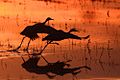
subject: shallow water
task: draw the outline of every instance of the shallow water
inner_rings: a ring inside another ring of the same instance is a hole
[[[19,34],[27,25],[31,25],[35,23],[32,22],[41,22],[45,20],[45,18],[49,16],[55,19],[54,21],[50,21],[49,25],[50,25],[57,29],[61,29],[67,32],[68,31],[73,27],[78,28],[79,32],[72,33],[81,36],[85,36],[89,34],[90,34],[90,39],[86,40],[74,40],[70,39],[64,40],[57,42],[61,45],[49,45],[43,53],[46,58],[49,62],[63,61],[71,59],[72,61],[71,63],[70,61],[71,67],[86,65],[89,66],[93,70],[89,71],[85,69],[81,70],[81,73],[77,75],[77,79],[80,80],[86,79],[96,80],[96,78],[106,80],[120,79],[120,68],[119,70],[120,64],[120,22],[119,24],[120,18],[120,2],[116,0],[103,0],[105,1],[99,0],[77,0],[71,1],[65,0],[61,0],[61,2],[49,2],[33,0],[18,0],[20,1],[14,0],[1,0],[0,3],[0,65],[1,63],[0,72],[0,79],[5,80],[9,80],[7,79],[14,80],[40,80],[38,79],[50,80],[45,75],[30,73],[21,67],[22,61],[22,60],[18,54],[19,53],[11,52],[4,52],[5,50],[9,50],[17,47],[19,44],[23,36]],[[40,38],[36,40],[31,42],[30,47],[30,52],[36,51],[42,49],[46,42],[42,42],[41,37],[42,39],[45,35],[43,34],[39,34]],[[70,74],[69,74],[62,76],[58,76],[53,79],[57,80],[72,80],[74,77]],[[26,46],[29,39],[27,37],[22,47],[19,54],[26,54],[28,53],[22,51],[25,47]],[[45,64],[44,60],[40,61],[44,64]],[[25,56],[26,60],[29,58]],[[14,69],[10,69],[13,68],[14,66]]]

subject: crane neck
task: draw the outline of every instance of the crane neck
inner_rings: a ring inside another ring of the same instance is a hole
[[[45,24],[48,20],[47,19],[42,23]]]
[[[71,30],[69,31],[67,32],[69,33],[74,32]]]

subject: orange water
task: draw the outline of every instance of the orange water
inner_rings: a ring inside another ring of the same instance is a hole
[[[76,28],[80,31],[76,33],[73,33],[80,36],[85,36],[89,34],[91,35],[90,39],[88,40],[74,40],[70,39],[58,42],[60,44],[59,46],[55,45],[49,45],[45,51],[46,55],[46,57],[50,57],[49,61],[66,60],[70,59],[74,60],[71,62],[72,66],[85,65],[89,65],[92,69],[92,71],[88,71],[84,70],[80,73],[82,74],[77,75],[78,79],[81,78],[111,78],[111,80],[115,78],[119,78],[120,76],[120,61],[119,57],[120,55],[120,22],[120,2],[117,0],[105,0],[105,2],[101,0],[102,1],[98,0],[92,2],[92,0],[75,0],[71,1],[67,0],[59,0],[62,2],[61,3],[32,0],[1,0],[0,3],[0,50],[3,50],[12,49],[18,46],[23,36],[19,34],[27,25],[31,25],[35,24],[32,22],[42,22],[49,16],[55,19],[53,20],[55,21],[50,21],[50,25],[57,29],[61,29],[65,31],[69,31],[69,30],[74,27]],[[42,48],[43,47],[45,42],[40,41],[42,40],[40,39],[46,35],[40,35],[40,38],[36,40],[31,42],[30,46],[30,50]],[[26,71],[20,71],[22,72],[16,76],[20,79],[21,75],[25,80],[25,75],[27,75],[27,78],[31,80],[32,79],[31,75],[33,76],[35,75],[29,73]],[[1,78],[3,77],[2,73],[4,73],[5,77],[8,76],[13,79],[17,77],[13,74],[9,74],[13,71],[9,71],[10,68],[8,66],[8,74],[3,71],[1,71]],[[72,79],[69,75],[68,76],[58,77],[54,79],[59,80],[63,79],[68,80]],[[27,44],[28,38],[26,38],[21,50],[24,49]],[[17,73],[17,71],[22,70],[19,63],[18,69],[17,67],[14,72]],[[40,76],[39,79],[44,79],[49,80],[45,77]],[[8,54],[10,57],[9,53],[0,53],[1,55],[5,54],[4,55]],[[7,64],[11,66],[10,63],[9,63],[5,60]],[[12,66],[16,67],[14,63]],[[51,56],[55,57],[54,58],[53,60]],[[40,75],[36,75],[35,76],[39,76]],[[92,57],[92,59],[89,58]],[[87,58],[87,60],[84,59]],[[101,60],[101,62],[98,61]]]

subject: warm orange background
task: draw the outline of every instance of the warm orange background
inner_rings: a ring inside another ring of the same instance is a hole
[[[32,22],[43,22],[48,16],[54,18],[54,21],[50,21],[50,25],[55,28],[57,29],[61,29],[65,31],[69,31],[70,29],[74,27],[78,29],[80,31],[77,33],[73,33],[79,36],[84,36],[89,34],[91,35],[90,39],[90,43],[88,40],[78,41],[80,40],[73,40],[69,39],[69,40],[60,41],[60,46],[52,46],[54,45],[49,46],[47,50],[44,52],[49,53],[51,54],[48,55],[52,55],[51,53],[58,53],[59,56],[64,56],[65,58],[67,54],[69,58],[74,60],[73,64],[77,65],[78,64],[83,64],[78,62],[84,60],[85,53],[89,58],[88,52],[89,54],[89,50],[86,46],[88,42],[91,51],[91,55],[96,59],[99,59],[99,57],[103,50],[104,54],[102,57],[102,61],[106,62],[104,63],[103,63],[105,70],[103,71],[100,65],[93,62],[93,63],[88,61],[88,64],[94,68],[93,72],[87,77],[93,77],[94,79],[95,76],[100,77],[109,76],[111,79],[111,75],[116,78],[116,77],[120,77],[120,71],[119,67],[120,61],[119,55],[120,57],[120,2],[119,0],[57,0],[59,2],[54,2],[55,0],[52,2],[47,2],[44,0],[0,0],[0,45],[4,45],[4,48],[3,47],[1,48],[0,46],[0,50],[2,49],[10,49],[9,47],[5,47],[9,45],[8,44],[12,45],[12,49],[18,46],[23,36],[19,34],[26,26],[35,24]],[[38,47],[36,48],[43,47],[45,43],[41,41],[41,38],[46,35],[40,35],[40,38],[32,42],[31,41],[30,48],[32,49]],[[23,45],[25,45],[21,48],[24,48],[27,44],[28,38],[27,38]],[[21,71],[20,75],[21,74],[25,77],[25,76],[26,71]],[[109,59],[107,54],[110,53],[112,57],[109,61]],[[63,59],[64,61],[63,57],[57,57],[56,60],[59,59]],[[105,64],[108,63],[110,62],[114,65],[110,67],[110,64]],[[15,68],[18,70],[23,70],[20,68]],[[10,65],[8,66],[12,65],[7,61],[6,62]],[[27,72],[28,77],[31,76]],[[1,66],[0,68],[0,72],[2,70]],[[90,75],[94,74],[94,76],[90,76]],[[25,73],[23,75],[22,72],[25,72]],[[13,62],[16,62],[14,59]],[[11,74],[13,76],[14,74],[15,73]],[[17,61],[21,61],[19,60],[21,59],[17,60]],[[16,63],[14,64],[16,67]],[[20,64],[17,63],[19,66]],[[9,69],[11,73],[11,70]],[[60,4],[59,1],[61,2]],[[110,48],[111,50],[108,49]],[[65,54],[63,55],[60,54]],[[78,61],[75,60],[80,60]]]

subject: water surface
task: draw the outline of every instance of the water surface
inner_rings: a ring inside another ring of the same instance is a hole
[[[72,1],[66,0],[61,0],[56,2],[51,0],[52,1],[48,2],[40,0],[1,0],[0,3],[0,50],[6,50],[16,48],[19,44],[23,36],[19,34],[26,26],[35,24],[32,22],[42,22],[49,16],[55,19],[54,21],[50,21],[49,25],[50,25],[57,29],[61,29],[67,32],[68,31],[73,27],[77,28],[80,32],[72,33],[81,36],[85,36],[89,34],[91,35],[90,39],[86,40],[80,40],[82,41],[69,39],[58,42],[61,45],[49,45],[43,53],[47,60],[51,62],[55,62],[59,60],[63,61],[71,59],[72,61],[71,63],[70,61],[71,67],[86,65],[92,68],[92,70],[90,71],[83,69],[80,74],[76,75],[78,80],[89,79],[93,79],[91,80],[98,78],[105,80],[107,80],[120,79],[120,57],[119,59],[120,53],[120,22],[119,24],[120,18],[120,2],[116,0],[103,0],[105,1],[99,0],[76,0]],[[1,64],[0,71],[0,79],[4,79],[19,80],[23,79],[24,80],[26,79],[31,80],[36,80],[40,79],[49,80],[45,75],[39,75],[34,73],[30,73],[21,67],[22,61],[21,57],[16,53],[12,52],[0,52],[0,58],[1,56],[0,63]],[[43,34],[39,34],[40,38],[36,40],[31,42],[30,47],[30,51],[40,50],[45,44],[46,43],[41,40],[45,35]],[[54,79],[56,80],[72,80],[73,78],[71,74],[69,75],[70,74],[63,76],[58,76]],[[28,38],[27,37],[21,49],[21,52],[25,47],[27,44]],[[22,52],[20,53],[22,54],[26,54],[28,53]],[[26,60],[29,58],[25,56]],[[44,64],[46,63],[42,61],[40,61]],[[14,66],[14,69],[10,69],[13,68]]]

